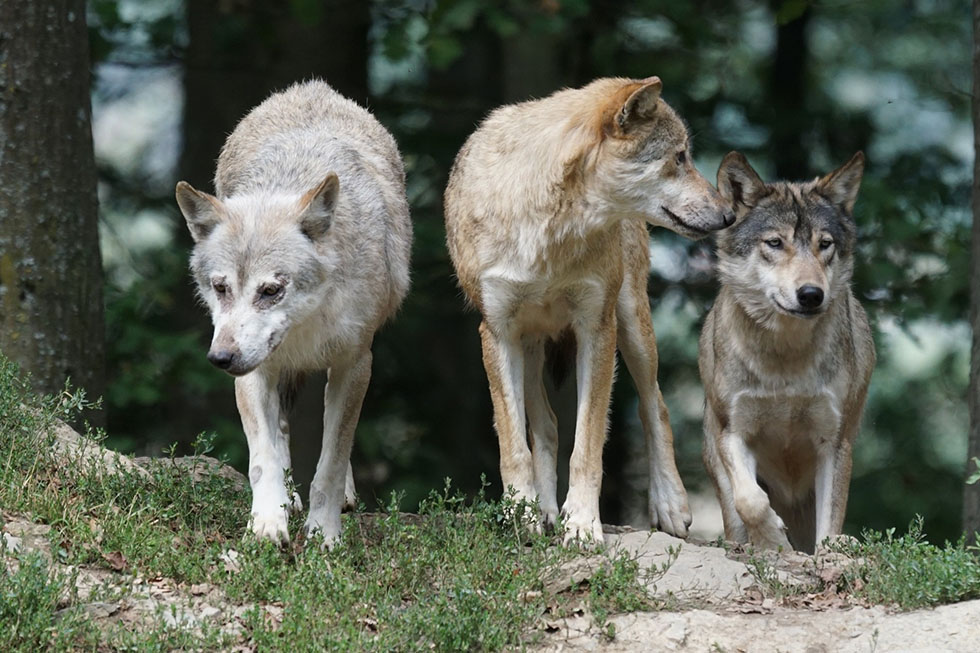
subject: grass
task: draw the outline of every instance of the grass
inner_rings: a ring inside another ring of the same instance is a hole
[[[0,506],[4,514],[50,525],[50,549],[57,566],[39,555],[0,551],[0,564],[15,570],[0,577],[0,651],[123,649],[154,650],[225,650],[239,644],[260,650],[497,650],[523,647],[533,641],[543,614],[559,617],[585,605],[599,631],[614,636],[606,620],[616,612],[657,607],[643,587],[639,565],[625,553],[613,557],[582,584],[551,594],[543,590],[543,582],[581,552],[558,545],[556,536],[529,534],[525,519],[534,506],[479,496],[470,501],[446,486],[423,501],[416,516],[401,513],[399,497],[393,496],[383,513],[346,515],[341,547],[327,554],[316,539],[284,549],[244,536],[249,508],[249,491],[224,478],[211,474],[196,482],[168,456],[150,463],[143,472],[122,469],[114,472],[59,460],[52,453],[54,420],[74,418],[86,405],[84,395],[66,392],[57,397],[37,398],[14,366],[0,356]],[[203,621],[191,627],[173,627],[181,619],[174,606],[162,608],[150,625],[137,628],[109,621],[95,622],[85,613],[85,602],[131,598],[134,579],[171,579],[178,588],[199,584],[220,589],[225,607],[237,608],[234,631],[223,630],[220,623]],[[108,586],[82,598],[75,589],[75,578],[59,569],[115,569]],[[199,438],[197,453],[209,451],[209,438]],[[298,533],[302,518],[295,517],[289,532]],[[99,442],[99,432],[87,436]]]
[[[946,543],[941,547],[925,541],[922,531],[923,521],[920,516],[912,521],[905,535],[895,536],[895,529],[889,529],[883,533],[867,530],[859,541],[839,543],[835,548],[855,560],[854,564],[846,568],[840,582],[842,589],[871,603],[890,605],[907,610],[980,598],[980,559],[977,546],[967,546],[963,537],[956,543]]]

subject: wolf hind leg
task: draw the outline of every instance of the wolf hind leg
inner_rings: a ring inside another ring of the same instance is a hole
[[[545,350],[543,338],[536,338],[525,342],[525,399],[534,474],[534,483],[545,527],[551,528],[556,524],[558,512],[557,495],[557,456],[558,440],[557,419],[549,403],[543,377]]]
[[[369,349],[350,360],[335,364],[331,367],[324,395],[324,418],[322,447],[310,491],[310,509],[306,524],[307,533],[322,533],[325,547],[332,549],[339,541],[341,530],[341,511],[345,497],[354,433],[371,375],[372,354]]]
[[[356,509],[357,505],[357,499],[351,463],[348,462],[345,484],[344,497],[344,502],[342,508],[343,511],[352,511]]]
[[[686,537],[692,520],[686,492],[676,466],[673,438],[668,412],[657,380],[658,354],[646,291],[645,268],[642,279],[638,278],[637,270],[627,270],[617,303],[618,347],[638,393],[640,418],[644,433],[648,456],[649,484],[648,498],[651,526],[677,537]]]

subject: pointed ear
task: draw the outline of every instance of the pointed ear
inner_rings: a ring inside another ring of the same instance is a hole
[[[227,214],[224,205],[214,196],[197,190],[185,181],[179,181],[176,186],[176,199],[194,241],[198,242],[206,238],[217,225],[225,219]]]
[[[300,210],[300,227],[303,233],[312,241],[316,241],[325,235],[331,226],[339,188],[339,180],[335,172],[329,172],[320,184],[303,195],[299,202]]]
[[[750,164],[744,155],[739,152],[734,151],[727,154],[721,162],[717,175],[717,186],[722,197],[736,208],[740,206],[748,208],[753,207],[766,185]]]
[[[816,189],[834,204],[843,210],[847,215],[851,215],[863,175],[865,158],[862,151],[857,151],[849,161],[839,168],[819,179],[816,185]]]
[[[662,83],[659,77],[653,76],[640,81],[642,85],[637,88],[629,95],[615,114],[616,127],[622,132],[628,132],[635,125],[651,120],[655,114],[662,90]]]

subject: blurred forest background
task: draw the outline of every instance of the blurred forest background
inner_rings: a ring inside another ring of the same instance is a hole
[[[288,0],[89,0],[87,10],[91,63],[92,122],[98,175],[99,227],[105,279],[106,424],[110,446],[155,455],[174,440],[186,448],[202,430],[216,432],[215,452],[243,469],[247,454],[234,403],[232,379],[206,363],[211,322],[195,300],[186,264],[191,243],[172,196],[177,179],[211,190],[214,163],[224,138],[246,112],[270,93],[303,78],[321,77],[369,109],[394,133],[405,159],[415,236],[412,290],[400,315],[377,336],[374,372],[357,433],[352,460],[361,498],[370,506],[398,490],[408,509],[446,477],[468,492],[478,488],[483,473],[498,493],[497,449],[475,315],[464,310],[445,247],[440,196],[460,144],[492,108],[605,76],[662,77],[665,98],[691,125],[696,165],[712,181],[723,154],[742,150],[765,178],[806,178],[827,172],[863,149],[869,160],[856,211],[860,241],[854,285],[873,322],[879,357],[856,454],[847,529],[902,527],[918,512],[931,539],[956,538],[959,532],[968,434],[970,193],[974,152],[970,119],[971,27],[969,3],[953,0],[759,0],[670,2],[661,0]],[[652,266],[649,289],[661,355],[660,376],[676,437],[679,467],[689,491],[710,491],[700,460],[702,393],[696,366],[697,332],[716,290],[710,242],[691,243],[664,230],[651,231]],[[610,434],[604,455],[603,522],[645,524],[645,452],[631,382],[623,371],[615,388]],[[295,479],[306,488],[319,447],[320,382],[309,387],[294,412]],[[556,391],[567,461],[575,388]]]

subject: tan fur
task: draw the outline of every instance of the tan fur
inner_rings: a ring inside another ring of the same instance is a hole
[[[579,400],[569,491],[563,507],[569,538],[602,539],[598,502],[602,471],[601,463],[617,338],[640,394],[641,414],[651,454],[651,520],[666,531],[684,536],[691,521],[686,496],[674,462],[672,436],[656,378],[657,356],[646,291],[649,264],[644,221],[698,238],[734,219],[713,187],[691,165],[686,127],[660,97],[661,83],[656,77],[643,80],[601,79],[580,89],[567,89],[540,100],[503,107],[494,111],[460,149],[445,194],[447,241],[461,287],[484,318],[480,330],[501,453],[501,480],[521,498],[538,499],[547,525],[557,518],[556,475],[557,428],[540,379],[545,345],[571,331],[576,338]]]
[[[855,229],[851,215],[863,167],[863,156],[857,155],[843,167],[814,182],[764,184],[740,154],[726,156],[719,171],[719,188],[735,205],[739,222],[719,237],[719,269],[723,285],[701,333],[699,365],[706,393],[704,459],[721,503],[727,539],[766,548],[796,548],[812,552],[826,538],[841,534],[851,472],[851,454],[876,357],[866,314],[850,289]],[[805,289],[822,291],[819,304]]]

